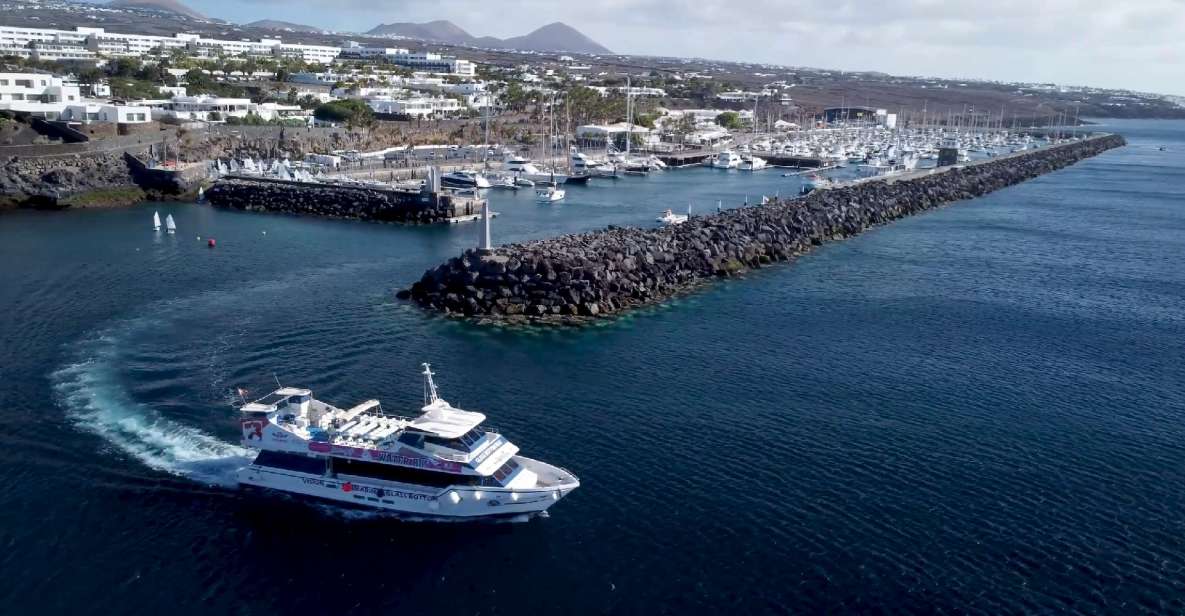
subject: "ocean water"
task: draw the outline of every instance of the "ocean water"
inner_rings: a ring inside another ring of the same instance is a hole
[[[428,268],[476,243],[476,225],[418,228],[221,211],[194,204],[146,204],[131,209],[0,215],[0,604],[6,614],[196,614],[837,613],[1183,612],[1185,606],[1185,122],[1109,122],[1131,145],[1036,180],[820,248],[792,265],[773,267],[596,328],[535,331],[483,328],[431,316],[392,297]],[[238,447],[232,389],[263,393],[274,380],[311,387],[318,397],[343,405],[378,396],[388,409],[414,410],[420,398],[418,364],[432,361],[444,398],[484,413],[531,456],[566,466],[584,483],[544,517],[523,523],[458,524],[411,521],[238,493],[231,475],[248,454]],[[564,205],[537,206],[528,194],[495,196],[495,240],[517,241],[622,224],[648,224],[665,207],[706,211],[798,188],[774,169],[756,174],[692,169],[572,189]],[[178,236],[155,236],[148,224],[154,209],[178,219]]]

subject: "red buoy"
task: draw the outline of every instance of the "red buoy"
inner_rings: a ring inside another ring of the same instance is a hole
[[[216,240],[212,238],[208,240],[208,247],[212,248],[216,246]]]

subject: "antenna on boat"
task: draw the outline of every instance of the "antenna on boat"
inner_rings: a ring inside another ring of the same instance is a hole
[[[430,363],[423,363],[422,365],[424,368],[423,374],[425,378],[424,389],[425,406],[435,402],[439,399],[433,379],[433,373],[430,369]]]
[[[277,375],[273,372],[273,377],[277,383],[277,387],[278,389],[282,389],[283,387],[280,382]]]

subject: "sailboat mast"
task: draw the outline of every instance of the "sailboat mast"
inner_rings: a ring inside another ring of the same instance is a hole
[[[626,97],[627,111],[627,134],[625,148],[625,155],[628,163],[632,138],[632,91],[630,77],[627,75]]]

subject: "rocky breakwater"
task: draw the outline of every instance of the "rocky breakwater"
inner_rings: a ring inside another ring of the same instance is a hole
[[[1106,135],[975,164],[889,180],[868,181],[815,192],[803,198],[738,209],[694,218],[678,226],[650,229],[610,227],[606,230],[500,247],[489,251],[472,250],[432,269],[399,296],[448,315],[472,318],[480,322],[582,323],[664,300],[714,278],[735,275],[768,264],[790,260],[824,242],[856,235],[868,228],[959,200],[977,197],[1059,169],[1125,143],[1121,136]]]
[[[210,203],[216,206],[258,212],[271,212],[388,222],[413,223],[437,223],[453,217],[480,214],[482,200],[449,193],[338,183],[315,183],[243,177],[230,177],[218,181],[205,194]]]

